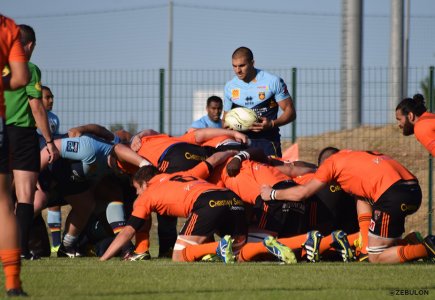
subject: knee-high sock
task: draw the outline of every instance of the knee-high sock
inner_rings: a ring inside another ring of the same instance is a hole
[[[5,284],[6,290],[12,289],[16,289],[21,287],[20,274],[21,265],[20,256],[20,249],[9,249],[5,250],[0,250],[0,258],[2,262],[5,275]]]
[[[218,242],[211,242],[213,243],[208,243],[196,245],[192,245],[188,246],[182,250],[183,252],[183,257],[186,262],[191,262],[199,260],[204,256],[208,254],[212,254],[216,253],[216,249],[218,246]]]
[[[152,219],[150,216],[149,218],[145,220],[145,224],[137,231],[135,237],[136,245],[135,252],[138,253],[143,253],[147,251],[149,251],[150,243],[149,238],[149,234],[151,227],[152,223]]]
[[[302,248],[302,244],[304,244],[307,238],[307,235],[306,234],[300,235],[288,238],[281,238],[277,240],[293,250],[301,249],[301,257],[303,257],[306,253],[306,251]]]
[[[52,238],[52,246],[56,247],[60,245],[61,243],[61,213],[60,211],[56,211],[48,210],[47,216],[47,220],[48,226],[50,230]]]
[[[361,242],[362,240],[360,252],[363,254],[367,254],[368,238],[368,234],[371,217],[371,213],[364,213],[358,215],[358,219],[361,237]]]
[[[408,261],[410,261],[428,256],[426,249],[423,244],[416,244],[418,245],[413,245],[399,246],[397,250],[397,254],[401,263]]]
[[[28,243],[29,239],[30,228],[33,222],[34,208],[33,204],[23,203],[17,203],[16,213],[17,221],[19,229],[20,235],[20,242],[21,252],[26,255],[29,251]]]
[[[114,233],[114,234],[118,234],[126,224],[125,216],[124,211],[124,207],[123,202],[119,201],[114,201],[109,203],[106,209],[106,216],[107,220],[111,227]]]
[[[238,257],[238,261],[242,262],[253,261],[269,253],[267,249],[265,247],[262,242],[258,242],[254,243],[248,243],[243,246],[240,251]]]

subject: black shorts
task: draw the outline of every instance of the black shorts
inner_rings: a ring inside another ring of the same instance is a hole
[[[9,154],[8,156],[9,151],[9,147],[7,131],[7,127],[6,127],[4,118],[0,118],[0,173],[5,174],[9,173]]]
[[[210,191],[202,193],[195,202],[191,213],[187,219],[180,232],[180,235],[209,236],[216,234],[220,236],[229,235],[235,236],[247,234],[247,225],[245,219],[245,208],[243,202],[234,192],[227,190],[219,190],[215,191]]]
[[[277,141],[273,141],[265,139],[256,139],[252,138],[251,141],[250,147],[255,148],[259,148],[263,149],[264,153],[269,156],[271,156],[282,157],[282,153],[280,141],[278,139]]]
[[[318,230],[325,236],[331,233],[332,231],[340,229],[348,233],[359,232],[359,228],[355,201],[353,197],[343,191],[339,185],[331,184],[323,188],[314,195],[306,200],[307,209],[306,220],[308,227],[307,231],[314,230]]]
[[[259,195],[256,200],[250,222],[250,225],[262,229],[276,233],[280,237],[292,236],[298,234],[302,231],[305,232],[305,202],[281,201],[264,201]],[[284,189],[298,185],[294,182],[289,180],[287,181],[283,181],[278,183],[273,186],[274,189]]]
[[[181,142],[172,145],[166,149],[164,153],[161,156],[158,162],[158,167],[161,172],[171,173],[188,170],[194,167],[201,162],[205,160],[210,156],[210,152],[208,148],[197,145]]]
[[[396,183],[386,190],[378,200],[374,203],[372,208],[373,210],[369,230],[371,234],[385,238],[399,238],[405,230],[404,226],[405,222],[405,217],[416,212],[421,205],[422,197],[422,192],[419,184],[406,184],[406,182],[401,181]]]
[[[39,138],[35,128],[29,127],[20,127],[12,125],[7,125],[7,132],[9,140],[10,150],[10,158],[11,156],[10,165],[12,170],[22,170],[26,171],[39,172],[40,168],[40,155]]]

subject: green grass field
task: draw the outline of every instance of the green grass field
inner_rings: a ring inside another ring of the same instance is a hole
[[[74,259],[60,258],[48,258],[38,261],[24,261],[22,275],[25,290],[29,293],[32,299],[251,299],[338,299],[376,299],[395,298],[389,294],[396,289],[400,292],[421,293],[426,295],[402,296],[398,295],[394,297],[413,299],[435,299],[435,265],[422,263],[395,265],[374,265],[367,263],[324,263],[314,264],[302,263],[295,265],[281,265],[274,263],[248,263],[229,265],[218,263],[174,263],[167,259],[152,259],[151,261],[125,262],[116,258],[106,262],[101,262],[96,258],[78,258]]]

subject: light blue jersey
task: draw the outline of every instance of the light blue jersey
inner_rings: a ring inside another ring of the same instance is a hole
[[[236,76],[230,81],[226,83],[224,91],[224,98],[223,109],[226,113],[233,108],[238,107],[246,107],[254,110],[259,117],[265,117],[270,120],[274,120],[277,119],[279,107],[277,102],[281,101],[290,97],[287,87],[284,81],[279,77],[264,71],[256,69],[257,74],[254,80],[248,83],[241,80]],[[278,141],[280,137],[279,132],[279,128],[273,128],[273,129],[256,133],[254,132],[247,132],[248,136],[253,139],[259,139],[259,138]]]
[[[210,119],[208,115],[205,115],[199,119],[195,120],[191,125],[190,127],[193,128],[222,128],[222,124],[220,119],[216,122]]]
[[[87,179],[95,180],[109,173],[111,168],[108,165],[108,157],[115,145],[90,135],[83,135],[83,136],[72,138],[63,138],[61,141],[61,157],[66,159],[80,161],[82,162],[84,174]]]
[[[58,116],[50,111],[47,111],[48,122],[51,134],[54,136],[57,135],[59,135],[59,131],[60,123]],[[39,135],[43,135],[38,127],[37,132]]]

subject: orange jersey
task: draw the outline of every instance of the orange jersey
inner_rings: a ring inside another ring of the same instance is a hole
[[[353,195],[362,197],[376,202],[382,194],[391,186],[399,180],[416,180],[414,175],[398,162],[386,155],[370,152],[346,150],[342,150],[325,160],[316,172],[314,177],[324,183],[337,182],[345,192]]]
[[[300,185],[304,184],[308,182],[313,178],[315,173],[306,173],[306,174],[298,176],[294,178],[292,178],[293,181]]]
[[[417,140],[430,152],[432,156],[435,156],[435,113],[425,112],[419,117],[414,126],[414,133]]]
[[[226,170],[226,164],[219,166],[214,170],[212,175],[208,180],[219,185],[219,181],[226,187],[236,193],[243,201],[251,204],[255,204],[255,200],[259,195],[261,186],[264,184],[272,186],[281,181],[289,180],[290,178],[274,167],[253,161],[245,160],[242,164],[239,175],[230,178]],[[230,157],[227,162],[232,161]]]
[[[187,143],[196,144],[194,132],[191,132],[179,137],[172,137],[168,135],[164,134],[146,136],[142,137],[141,142],[141,147],[137,153],[142,157],[148,160],[152,165],[157,166],[159,165],[159,160],[163,153],[171,146],[178,143],[183,142]]]
[[[134,204],[132,215],[145,220],[153,211],[163,215],[182,217],[188,217],[197,198],[204,192],[212,190],[223,190],[201,178],[208,175],[208,168],[206,163],[200,163],[194,168],[188,171],[180,172],[169,174],[164,173],[154,176],[147,184],[147,188],[136,200]]]
[[[222,135],[224,136],[219,136],[212,138],[201,144],[203,146],[209,146],[215,148],[222,144],[224,142],[229,140],[233,141],[233,138],[230,136]]]
[[[20,32],[18,27],[13,20],[4,16],[0,15],[0,70],[3,71],[8,62],[26,62],[27,60],[22,46],[20,42]],[[4,91],[3,82],[4,81],[0,80],[0,117],[5,117],[5,109],[3,91]]]

